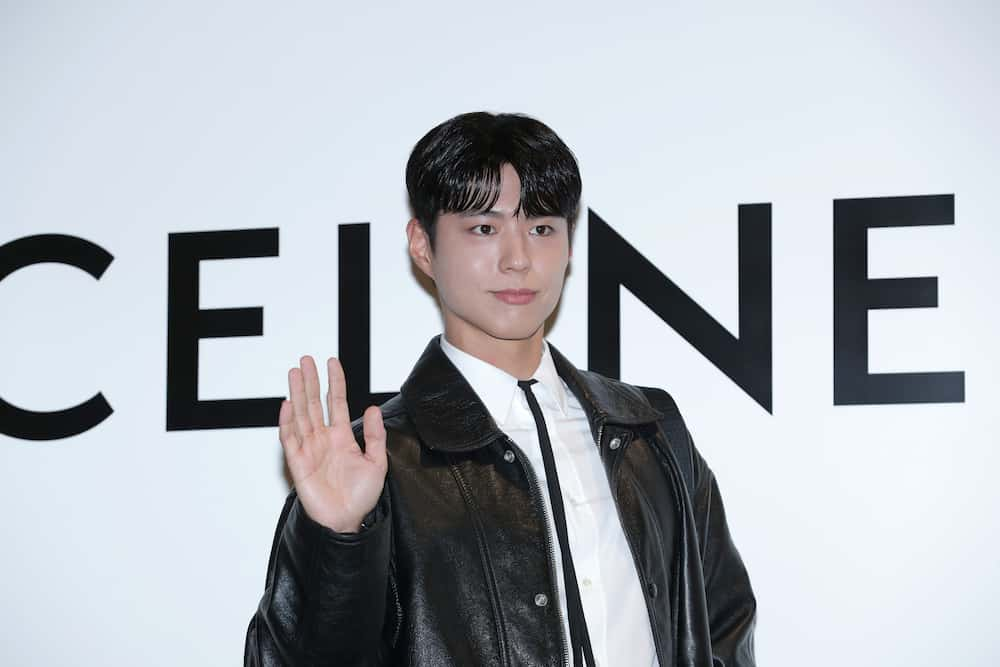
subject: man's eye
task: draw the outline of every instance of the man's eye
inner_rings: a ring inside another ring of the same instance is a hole
[[[545,224],[541,224],[533,227],[533,233],[540,236],[546,236],[551,234],[554,232],[554,228],[550,225]]]
[[[470,229],[471,232],[477,235],[490,235],[493,231],[493,226],[488,224],[480,224],[475,226]]]

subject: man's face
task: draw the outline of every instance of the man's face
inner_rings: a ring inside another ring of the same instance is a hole
[[[495,205],[486,213],[449,213],[440,215],[436,224],[435,248],[431,252],[424,233],[411,221],[409,230],[411,254],[416,262],[435,282],[445,321],[445,330],[451,342],[468,349],[490,344],[498,340],[521,340],[545,334],[542,328],[560,298],[570,254],[567,220],[559,217],[524,218],[522,213],[514,216],[520,197],[520,179],[512,166],[504,165],[501,171],[501,193]]]

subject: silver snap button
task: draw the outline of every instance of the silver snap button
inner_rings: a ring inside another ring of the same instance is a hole
[[[548,599],[547,595],[543,593],[538,593],[534,598],[534,603],[539,607],[544,607],[548,604]]]
[[[515,461],[515,455],[513,451],[508,449],[504,452],[503,457],[506,462],[511,463]]]
[[[617,436],[612,438],[609,443],[609,447],[611,450],[615,450],[619,448],[621,444],[621,438]]]

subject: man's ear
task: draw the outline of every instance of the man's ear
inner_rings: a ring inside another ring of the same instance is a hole
[[[434,280],[432,260],[433,253],[430,247],[430,242],[426,231],[416,218],[411,218],[407,224],[406,228],[406,232],[408,240],[408,248],[412,261],[416,264],[418,268],[432,280]]]

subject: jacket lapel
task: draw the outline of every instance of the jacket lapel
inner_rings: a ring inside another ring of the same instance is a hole
[[[424,445],[433,450],[460,452],[475,450],[502,436],[502,432],[463,375],[453,364],[441,348],[439,335],[432,338],[401,388],[401,398]],[[583,407],[595,439],[603,424],[636,425],[655,421],[664,416],[647,402],[641,391],[631,386],[589,371],[579,371],[549,342],[549,347],[557,372]]]

